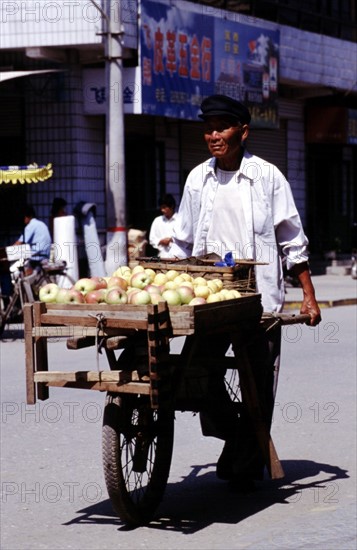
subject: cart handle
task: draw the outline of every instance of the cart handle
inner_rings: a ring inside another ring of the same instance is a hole
[[[274,325],[275,324],[285,325],[298,324],[305,324],[303,323],[309,324],[311,319],[310,315],[306,314],[299,314],[277,313],[271,313],[263,312],[262,317],[262,321],[275,321]]]

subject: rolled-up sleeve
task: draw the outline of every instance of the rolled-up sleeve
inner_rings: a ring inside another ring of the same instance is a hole
[[[300,216],[297,210],[290,186],[282,174],[275,178],[273,196],[273,216],[275,231],[277,242],[281,252],[286,258],[288,270],[296,264],[304,262],[308,260],[308,240],[304,232]]]

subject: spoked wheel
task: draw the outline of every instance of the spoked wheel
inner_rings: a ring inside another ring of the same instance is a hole
[[[104,412],[103,431],[103,462],[106,485],[114,510],[125,523],[135,525],[141,525],[147,523],[154,517],[156,510],[162,499],[166,486],[170,469],[173,445],[174,425],[174,410],[163,409],[153,410],[150,405],[149,397],[134,394],[122,395],[108,393]]]

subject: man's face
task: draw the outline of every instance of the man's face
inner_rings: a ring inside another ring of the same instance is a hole
[[[241,125],[237,119],[225,116],[210,116],[204,122],[204,137],[211,155],[219,159],[227,159],[237,157],[241,147],[242,139],[246,138],[248,134],[248,125]]]
[[[173,216],[174,212],[174,208],[171,207],[166,205],[161,205],[160,208],[162,215],[168,219],[169,219]]]

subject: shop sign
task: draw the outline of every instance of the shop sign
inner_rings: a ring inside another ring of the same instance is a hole
[[[106,114],[108,95],[106,83],[106,73],[105,68],[97,68],[93,69],[83,69],[83,102],[85,114],[94,115]],[[124,68],[122,72],[123,78],[123,87],[122,91],[124,111],[125,114],[142,114],[141,101],[140,70],[138,66],[133,68]],[[111,90],[115,97],[119,97],[117,86]]]
[[[307,143],[325,143],[348,144],[357,144],[357,110],[351,109],[341,106],[320,106],[314,105],[306,108],[306,139]]]
[[[243,102],[249,107],[252,114],[252,125],[267,128],[276,128],[278,124],[278,81],[280,33],[275,24],[248,22],[239,14],[182,1],[176,3],[168,0],[142,0],[141,9],[140,39],[142,82],[142,113],[176,118],[196,120],[200,111],[199,106],[206,96],[216,93],[229,95]]]

